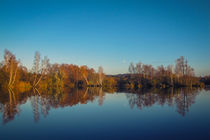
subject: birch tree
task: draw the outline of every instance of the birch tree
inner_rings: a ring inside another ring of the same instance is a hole
[[[8,73],[9,77],[8,75],[9,78],[8,83],[8,87],[11,88],[13,87],[16,79],[18,69],[19,61],[17,61],[15,55],[10,52],[11,51],[5,50],[4,56],[5,72]]]
[[[87,66],[81,66],[80,71],[81,69],[81,73],[86,82],[87,85],[89,85],[89,83],[87,77],[88,77]]]
[[[99,83],[101,87],[102,86],[104,77],[103,70],[104,69],[100,66],[98,70],[99,79]]]
[[[37,87],[37,86],[45,74],[47,74],[47,70],[48,70],[50,64],[49,63],[49,59],[45,56],[43,60],[42,59],[42,63],[40,67],[40,54],[41,53],[37,52],[36,51],[35,56],[33,71],[34,75],[33,87]]]
[[[37,77],[40,71],[39,69],[40,65],[40,54],[41,53],[37,52],[36,51],[34,61],[34,65],[32,70],[34,74],[34,77],[33,86],[35,86],[37,79]]]

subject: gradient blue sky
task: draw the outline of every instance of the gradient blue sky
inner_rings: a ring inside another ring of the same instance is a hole
[[[0,60],[3,60],[3,51],[6,48],[13,52],[21,61],[24,65],[30,68],[32,65],[35,51],[40,51],[42,56],[49,56],[51,63],[71,63],[81,65],[87,65],[96,69],[100,65],[104,67],[105,72],[109,74],[126,73],[130,62],[142,61],[144,63],[152,64],[155,66],[162,65],[174,64],[176,59],[180,56],[184,56],[188,59],[190,64],[196,69],[196,74],[201,75],[210,74],[210,1],[208,0],[152,0],[137,1],[129,0],[111,0],[85,1],[77,0],[73,1],[51,0],[50,1],[28,0],[24,1],[20,0],[0,0]]]

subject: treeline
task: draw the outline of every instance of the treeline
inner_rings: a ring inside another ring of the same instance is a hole
[[[63,90],[64,86],[71,87],[76,87],[95,86],[99,87],[104,86],[109,86],[114,85],[114,78],[106,77],[103,72],[103,68],[99,67],[97,73],[95,70],[84,65],[83,66],[79,66],[71,64],[50,64],[50,60],[45,56],[42,60],[39,52],[36,52],[35,55],[32,69],[29,70],[21,64],[20,60],[17,60],[15,55],[9,51],[5,49],[4,56],[4,60],[0,64],[0,88],[6,88],[24,90],[33,88],[37,88],[45,90]]]
[[[208,84],[208,82],[204,82],[204,80],[202,81],[200,77],[196,77],[194,73],[194,69],[189,65],[187,60],[182,56],[176,60],[176,64],[175,66],[171,65],[165,67],[162,65],[155,68],[151,65],[145,64],[139,62],[136,64],[130,63],[129,70],[128,68],[129,74],[127,74],[115,76],[118,81],[118,87],[128,88],[132,88],[153,87],[161,88],[172,87],[202,87],[206,84]]]
[[[201,82],[202,82],[206,85],[210,86],[210,76],[206,76],[201,78]]]
[[[102,66],[100,66],[97,71],[84,65],[80,66],[71,64],[51,64],[49,59],[45,56],[42,60],[39,52],[36,52],[33,63],[33,67],[29,70],[21,64],[20,60],[17,60],[15,55],[9,51],[5,49],[4,56],[4,60],[0,64],[0,88],[4,88],[17,89],[20,91],[24,91],[29,90],[33,88],[38,88],[44,90],[51,90],[60,91],[64,90],[64,87],[71,87],[69,88],[78,87],[106,87],[106,89],[119,88],[129,88],[133,89],[153,87],[161,88],[174,87],[202,87],[206,84],[210,84],[209,80],[210,77],[205,77],[201,78],[195,76],[193,68],[189,65],[187,60],[182,56],[176,60],[176,66],[170,65],[166,67],[162,65],[156,68],[151,65],[144,64],[140,62],[136,64],[131,63],[128,70],[129,70],[129,74],[113,75],[109,76],[104,74]]]

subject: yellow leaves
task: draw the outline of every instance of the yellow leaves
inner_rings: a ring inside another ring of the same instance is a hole
[[[16,88],[20,93],[22,93],[30,90],[32,86],[31,86],[29,82],[25,82],[21,81],[17,83]]]

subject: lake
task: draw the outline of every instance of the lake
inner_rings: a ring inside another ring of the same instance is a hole
[[[102,88],[88,88],[86,89],[67,89],[63,91],[40,91],[36,89],[30,92],[17,93],[14,91],[9,90],[0,92],[0,118],[1,122],[0,127],[0,139],[5,140],[9,139],[13,140],[20,139],[70,139],[74,140],[85,139],[97,139],[95,140],[105,139],[109,140],[116,139],[126,139],[130,140],[141,139],[178,139],[197,139],[204,140],[210,138],[210,90],[204,89],[189,89],[185,88],[181,89],[151,89],[134,91],[136,90],[102,90]]]

